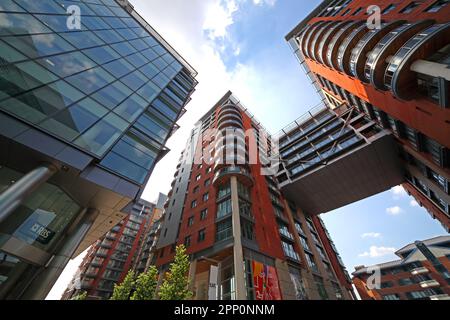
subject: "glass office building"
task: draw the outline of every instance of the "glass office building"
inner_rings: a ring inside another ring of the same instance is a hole
[[[116,224],[130,211],[133,201],[139,198],[155,164],[168,150],[164,144],[178,127],[176,122],[183,114],[196,85],[196,72],[133,8],[127,1],[103,0],[68,1],[58,0],[33,1],[21,0],[8,0],[0,2],[0,143],[2,150],[0,157],[0,265],[0,298],[43,298],[51,286],[51,280],[41,287],[34,283],[41,278],[31,281],[36,273],[45,274],[41,269],[61,268],[47,264],[53,256],[69,257],[82,251]]]

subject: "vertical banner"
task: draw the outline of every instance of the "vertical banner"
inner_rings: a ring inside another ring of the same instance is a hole
[[[218,276],[218,266],[211,265],[210,268],[209,278],[208,291],[208,300],[217,300],[217,296]]]
[[[253,279],[255,292],[255,296],[256,300],[281,300],[281,294],[279,286],[278,281],[277,273],[275,268],[271,266],[267,266],[259,262],[253,260],[252,263]]]

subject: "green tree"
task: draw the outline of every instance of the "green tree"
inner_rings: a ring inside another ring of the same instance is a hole
[[[176,247],[176,251],[175,258],[173,263],[171,263],[169,272],[167,272],[163,283],[160,288],[159,295],[161,300],[185,300],[190,298],[193,294],[188,288],[189,281],[188,277],[188,273],[190,264],[188,255],[186,253],[186,249],[184,245],[180,245]]]
[[[85,291],[82,292],[71,298],[71,300],[86,300],[87,296],[87,292]]]
[[[129,300],[133,289],[135,288],[135,279],[136,277],[134,271],[130,270],[125,277],[123,281],[119,285],[115,283],[112,296],[109,300]]]
[[[154,299],[156,289],[158,280],[158,271],[155,266],[151,266],[147,272],[139,274],[135,282],[135,290],[132,296],[131,295],[131,300],[150,300]]]

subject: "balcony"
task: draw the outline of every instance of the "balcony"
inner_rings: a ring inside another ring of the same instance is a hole
[[[384,84],[397,98],[405,100],[410,100],[414,98],[417,91],[417,73],[411,69],[412,64],[418,60],[425,59],[425,60],[447,44],[450,37],[450,23],[444,24],[436,24],[418,33],[407,41],[395,54],[391,59],[384,75]]]
[[[368,53],[371,51],[378,41],[394,28],[395,28],[406,21],[400,20],[382,24],[381,29],[373,29],[369,31],[359,40],[357,44],[352,50],[350,61],[350,75],[354,76],[363,81],[365,80],[364,73],[364,68]]]
[[[324,25],[317,32],[312,40],[310,48],[310,58],[318,62],[319,62],[318,54],[319,44],[321,43],[322,39],[326,33],[330,30],[329,28],[336,25],[335,21]]]
[[[355,21],[339,29],[339,30],[333,37],[328,45],[325,62],[326,65],[337,70],[339,69],[337,62],[337,56],[339,47],[342,42],[354,29],[359,27],[364,22],[360,21]]]
[[[438,282],[435,280],[425,280],[427,281],[422,281],[419,283],[422,288],[427,288],[440,286],[439,282]]]
[[[352,49],[357,43],[367,32],[367,28],[366,24],[362,24],[355,29],[345,38],[341,44],[338,49],[337,56],[337,63],[338,70],[343,71],[348,74],[350,74],[349,65],[349,61]]]
[[[407,23],[402,25],[391,31],[383,37],[369,54],[364,67],[364,77],[363,81],[370,81],[377,89],[384,90],[386,89],[383,83],[383,76],[388,65],[387,60],[389,56],[393,56],[404,43],[412,36],[420,30],[430,25],[432,23],[431,19],[414,23]]]
[[[304,56],[310,58],[310,53],[311,41],[315,36],[320,29],[328,22],[322,21],[320,21],[312,26],[307,30],[305,32],[303,36],[302,47],[302,52]]]
[[[329,45],[330,45],[330,41],[341,29],[343,27],[349,23],[348,21],[342,21],[344,22],[339,22],[335,24],[329,29],[326,31],[321,40],[318,47],[318,52],[316,56],[317,61],[323,64],[325,64],[326,59]]]
[[[420,268],[415,268],[411,270],[411,274],[413,275],[417,275],[426,273],[431,272],[425,267],[418,267]]]
[[[229,176],[237,176],[239,180],[245,184],[246,185],[253,185],[253,179],[248,169],[244,168],[245,167],[233,166],[228,166],[230,167],[225,167],[221,169],[217,172],[216,173],[214,177],[213,182],[214,185],[223,181],[224,180]]]
[[[243,130],[244,130],[244,125],[243,127],[242,121],[239,121],[231,119],[226,119],[228,120],[221,121],[218,125],[219,130],[229,128],[239,128]]]

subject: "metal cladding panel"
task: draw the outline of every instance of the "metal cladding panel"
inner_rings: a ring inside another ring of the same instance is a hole
[[[186,194],[188,189],[191,170],[198,139],[199,139],[200,126],[199,124],[197,132],[193,135],[192,139],[190,138],[186,146],[182,161],[185,163],[179,168],[179,174],[176,179],[177,179],[173,187],[173,191],[178,188],[178,192],[174,192],[172,196],[169,197],[168,201],[170,202],[167,208],[164,220],[162,224],[161,234],[158,240],[157,247],[158,249],[172,244],[176,242],[179,225],[183,211]],[[168,232],[164,235],[165,229]]]

